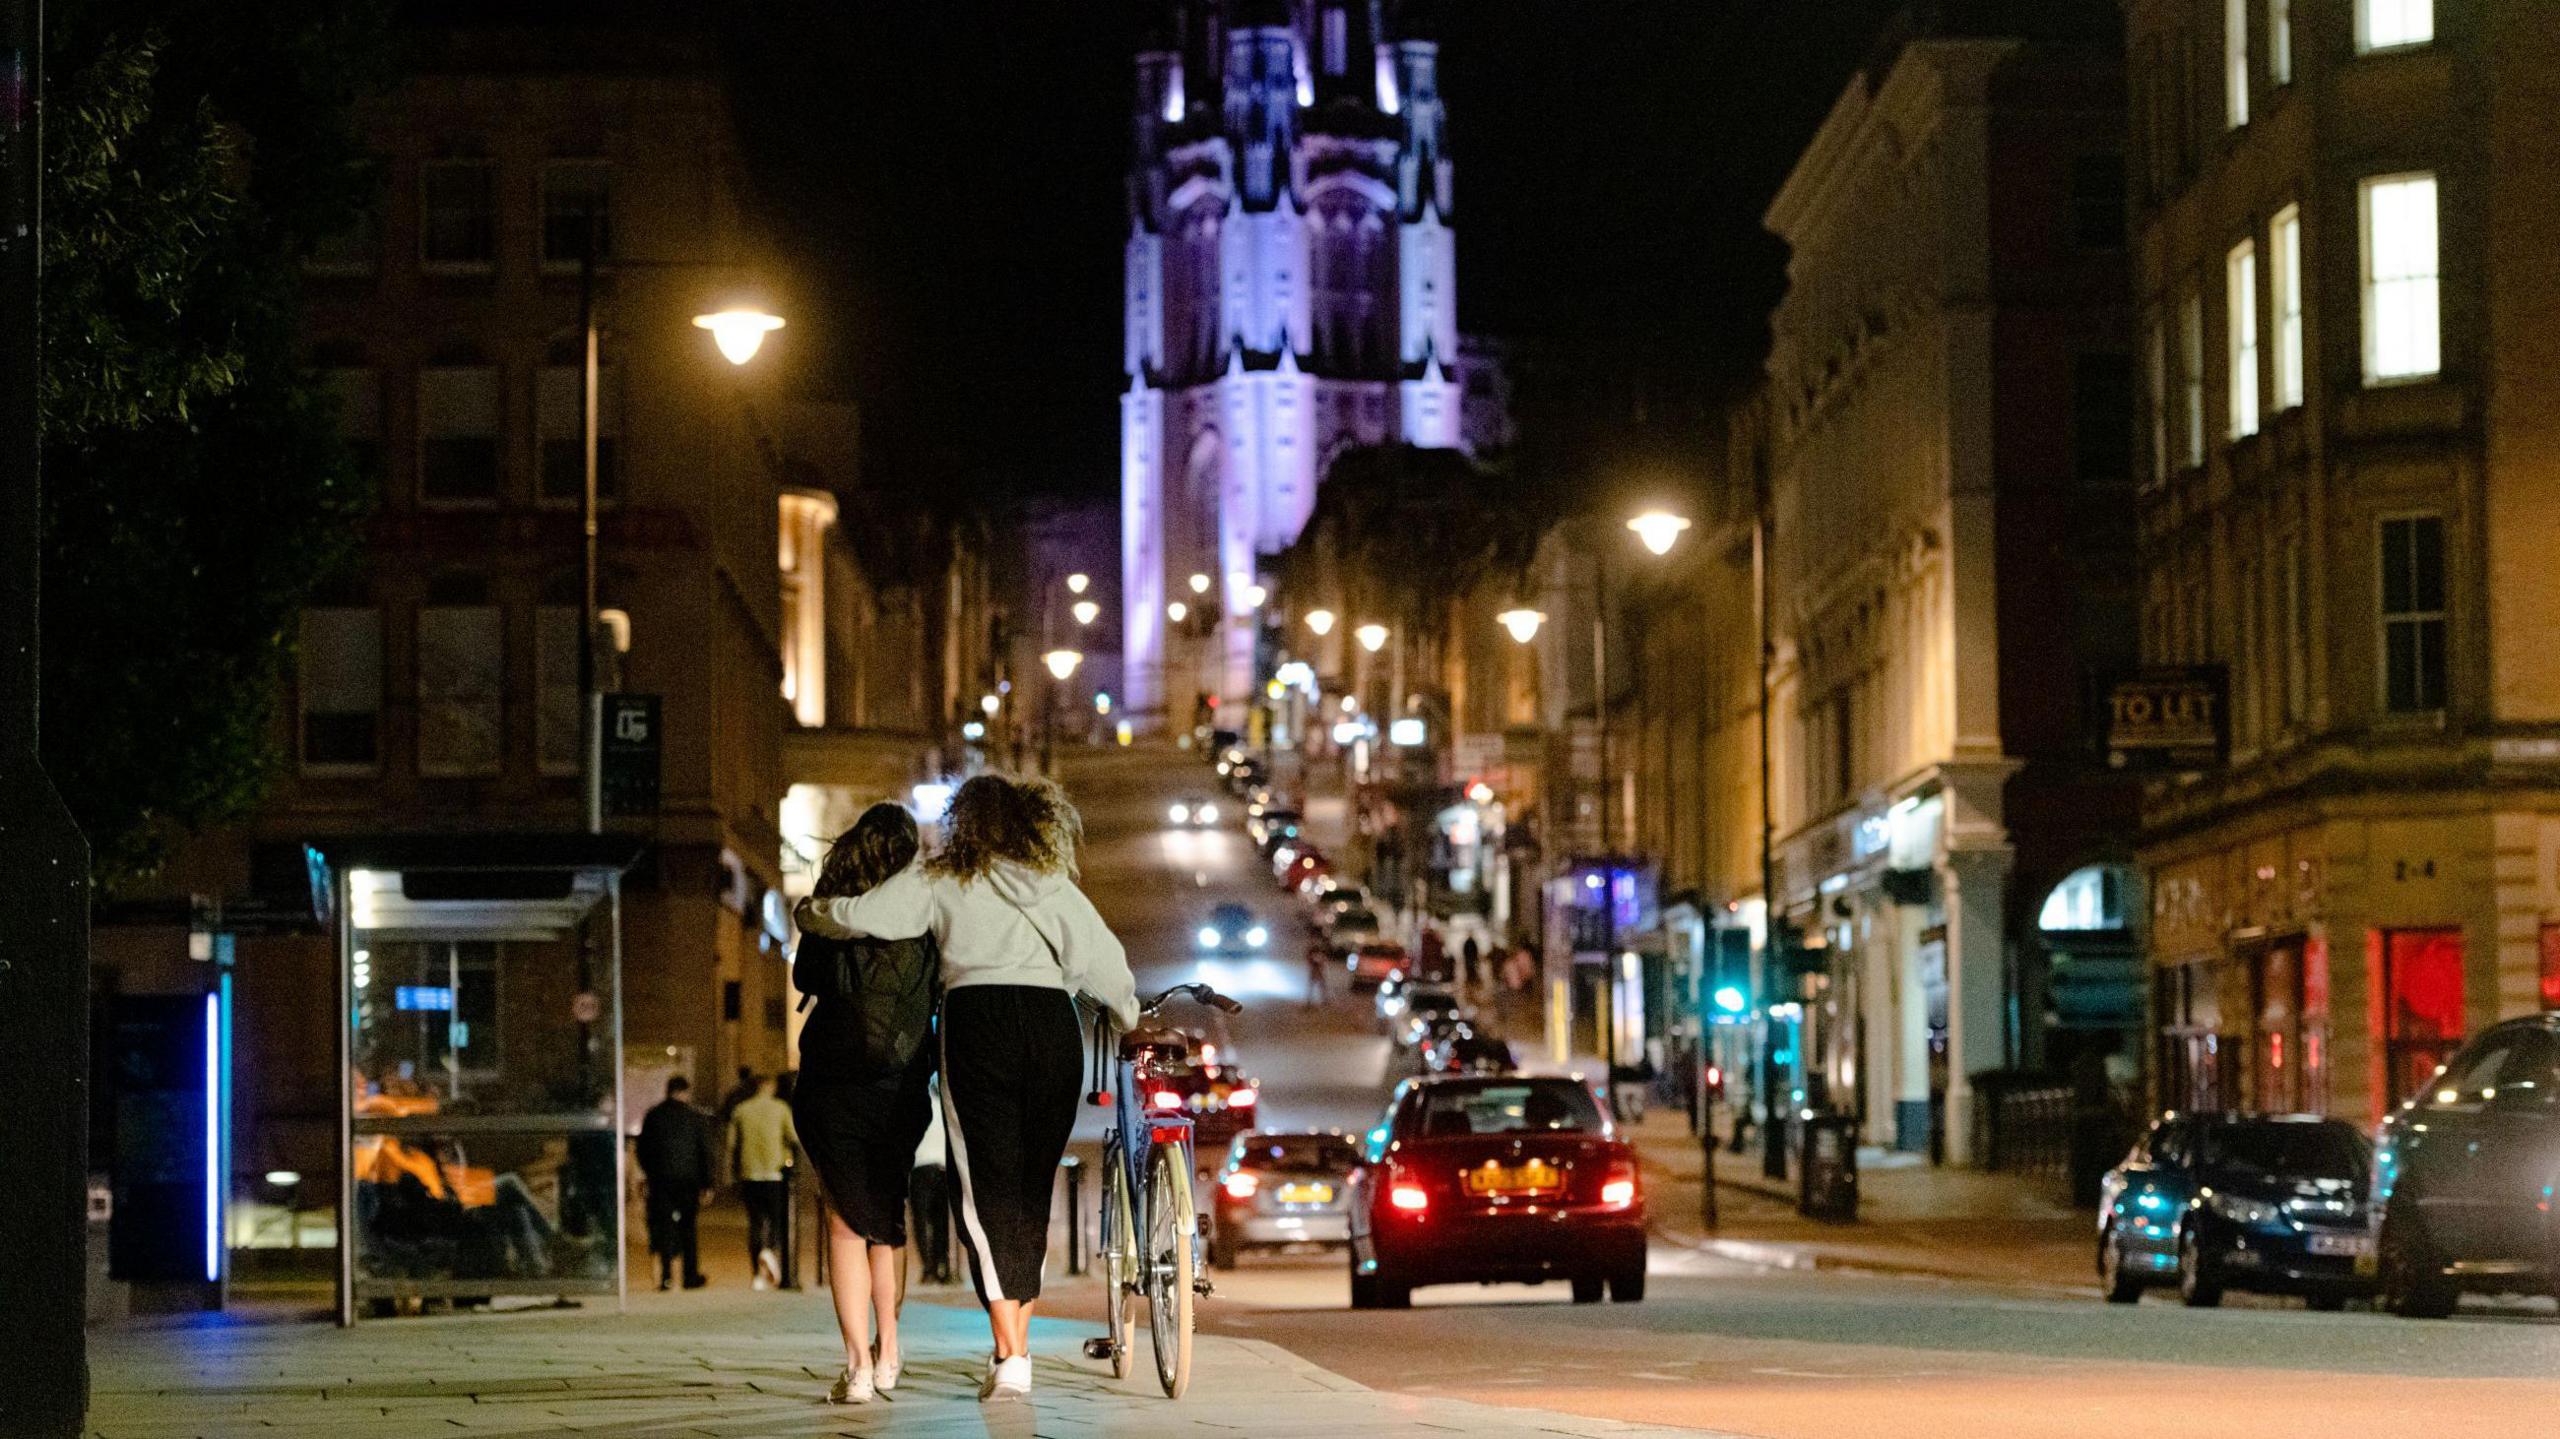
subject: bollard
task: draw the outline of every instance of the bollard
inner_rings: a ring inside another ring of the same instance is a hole
[[[1086,1270],[1083,1241],[1081,1191],[1082,1164],[1078,1156],[1066,1155],[1060,1161],[1065,1177],[1067,1220],[1067,1250],[1066,1273],[1070,1276],[1082,1276]]]
[[[1709,1233],[1716,1231],[1719,1224],[1719,1204],[1716,1175],[1716,1157],[1719,1146],[1709,1113],[1700,1127],[1700,1137],[1702,1157],[1701,1198],[1701,1219],[1704,1230]]]

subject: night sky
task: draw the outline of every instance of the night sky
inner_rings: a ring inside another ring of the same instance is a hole
[[[799,304],[794,329],[865,408],[867,482],[961,483],[980,492],[1106,496],[1116,488],[1122,184],[1131,57],[1127,6],[1105,0],[766,0],[734,20],[748,148],[767,215],[783,229]],[[1758,364],[1785,257],[1758,224],[1767,201],[1894,6],[1884,0],[1449,0],[1443,60],[1458,173],[1461,325],[1528,345],[1539,378],[1522,401],[1524,420],[1561,410],[1622,437],[1650,425],[1675,449],[1693,421]],[[1549,455],[1596,439],[1550,434]]]

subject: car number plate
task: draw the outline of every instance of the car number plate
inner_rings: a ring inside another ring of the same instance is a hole
[[[1542,1160],[1530,1160],[1517,1165],[1504,1165],[1490,1161],[1467,1172],[1465,1184],[1469,1193],[1482,1195],[1510,1195],[1540,1193],[1560,1188],[1562,1179],[1561,1172],[1554,1166]]]
[[[1282,1203],[1328,1203],[1334,1198],[1334,1187],[1328,1183],[1301,1182],[1285,1184],[1279,1189],[1278,1197]]]
[[[2315,1234],[2308,1238],[2309,1252],[2315,1255],[2330,1256],[2364,1257],[2373,1253],[2373,1241],[2368,1234]]]

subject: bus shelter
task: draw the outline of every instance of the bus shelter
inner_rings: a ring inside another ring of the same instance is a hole
[[[337,950],[339,1322],[397,1312],[404,1299],[470,1305],[511,1297],[623,1296],[624,1150],[618,1131],[622,1109],[621,884],[641,845],[626,837],[580,834],[380,836],[313,842],[309,851]]]

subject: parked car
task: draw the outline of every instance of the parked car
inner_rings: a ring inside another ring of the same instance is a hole
[[[1335,1246],[1349,1243],[1349,1174],[1360,1162],[1356,1143],[1337,1132],[1278,1133],[1251,1131],[1236,1136],[1215,1179],[1207,1258],[1214,1269],[1232,1268],[1238,1255],[1246,1250],[1308,1244]]]
[[[2370,1289],[2366,1196],[2371,1151],[2359,1130],[2343,1121],[2308,1115],[2207,1114],[2165,1115],[2101,1183],[2097,1260],[2101,1289],[2111,1303],[2133,1303],[2148,1286],[2175,1284],[2190,1307],[2217,1306],[2227,1289],[2302,1295],[2315,1308],[2333,1309]]]
[[[1216,824],[1221,816],[1221,808],[1216,801],[1205,795],[1191,794],[1176,800],[1168,807],[1167,816],[1170,823],[1176,827],[1207,828]]]
[[[1281,839],[1293,838],[1299,833],[1304,818],[1298,810],[1285,807],[1269,807],[1261,814],[1248,819],[1247,833],[1259,846],[1273,843],[1271,837],[1276,830]]]
[[[1461,1024],[1426,1040],[1421,1049],[1421,1065],[1426,1074],[1508,1074],[1516,1071],[1516,1062],[1507,1041],[1480,1032],[1472,1024]]]
[[[1418,1064],[1422,1048],[1433,1040],[1444,1037],[1469,1026],[1472,1021],[1472,1011],[1462,1007],[1446,1009],[1423,1005],[1410,1008],[1405,1018],[1402,1032],[1397,1036],[1399,1044],[1412,1052]]]
[[[1390,976],[1403,970],[1410,959],[1403,946],[1389,941],[1370,939],[1353,946],[1346,954],[1346,964],[1352,987],[1373,989]]]
[[[1429,1284],[1570,1281],[1575,1303],[1641,1300],[1645,1289],[1646,1240],[1643,1196],[1636,1159],[1580,1082],[1566,1077],[1470,1076],[1417,1078],[1400,1084],[1350,1181],[1351,1302],[1354,1309],[1407,1307],[1414,1288]]]
[[[1263,920],[1243,904],[1230,902],[1216,905],[1195,932],[1196,945],[1204,953],[1227,955],[1254,955],[1266,952],[1271,934]]]
[[[1240,798],[1254,789],[1268,784],[1270,779],[1269,766],[1264,761],[1254,758],[1246,758],[1236,762],[1223,773],[1229,792]]]
[[[2470,1041],[2381,1126],[2372,1174],[2371,1204],[2382,1307],[2407,1317],[2432,1318],[2451,1314],[2464,1290],[2548,1294],[2560,1288],[2560,1236],[2551,1211],[2552,1186],[2560,1175],[2560,1014],[2544,1014],[2497,1024]]]
[[[1307,887],[1331,872],[1332,866],[1327,857],[1310,846],[1299,846],[1289,866],[1280,877],[1282,886],[1291,892],[1303,894]]]
[[[1329,929],[1335,917],[1347,910],[1367,908],[1367,896],[1361,887],[1344,881],[1337,875],[1329,875],[1320,881],[1317,891],[1309,900],[1311,914],[1320,929]]]

